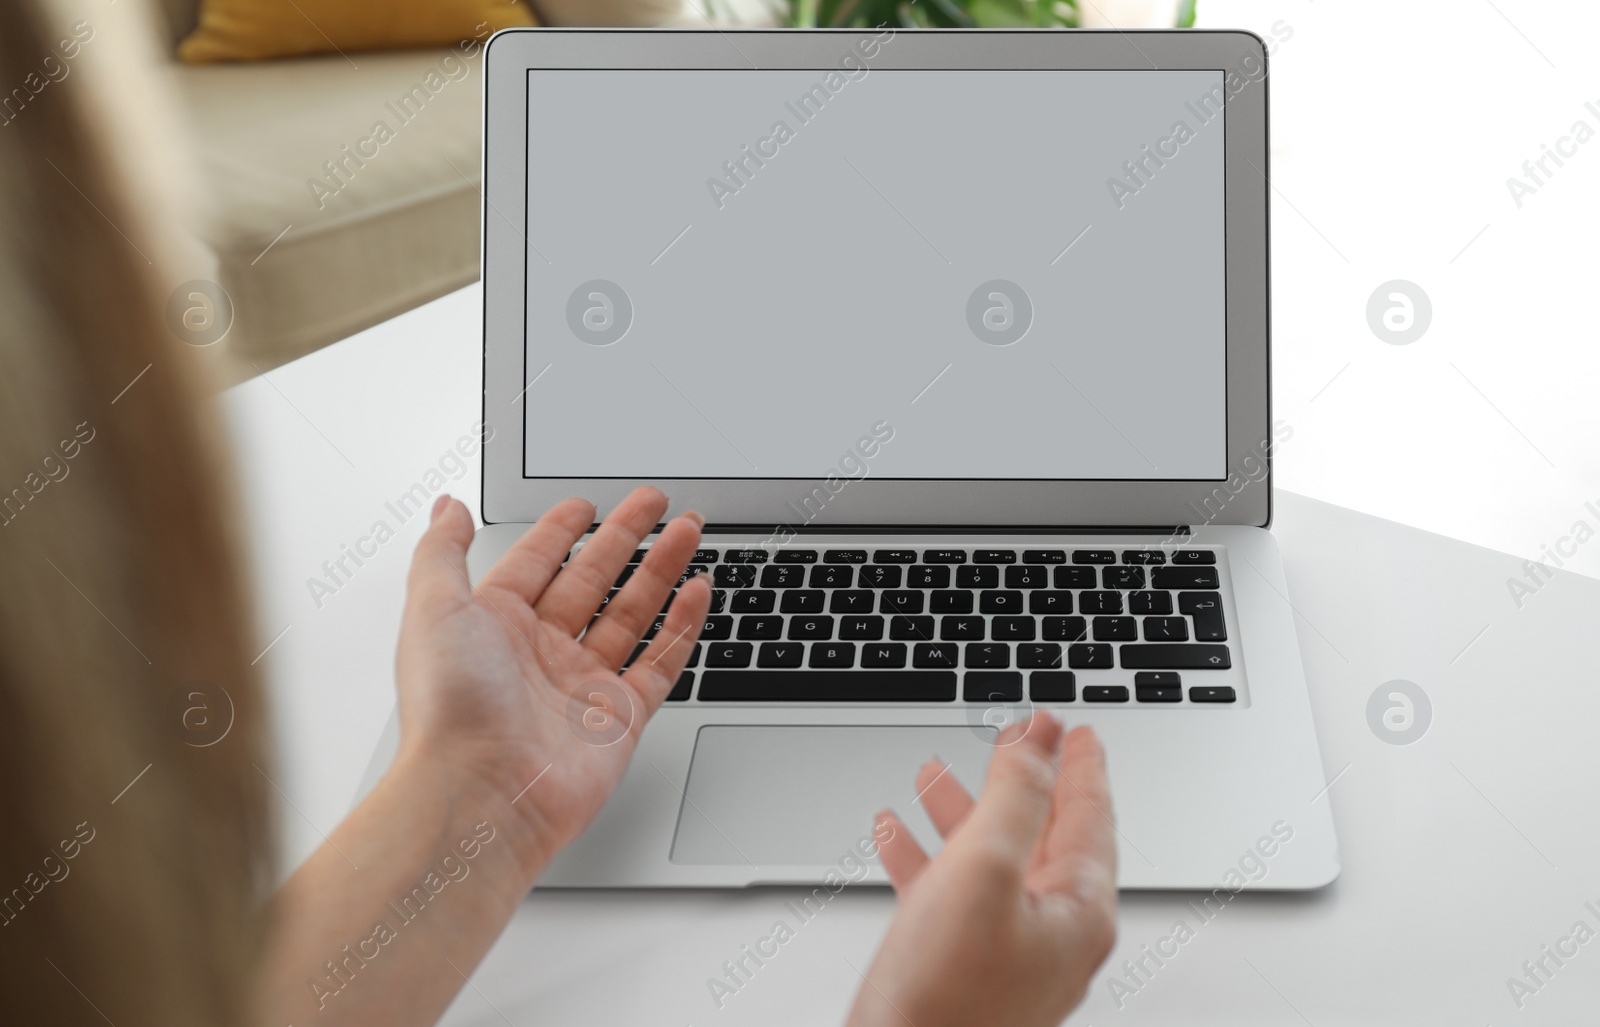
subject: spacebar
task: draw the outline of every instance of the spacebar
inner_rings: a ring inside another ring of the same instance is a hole
[[[706,670],[703,675],[697,698],[702,701],[894,702],[954,701],[957,691],[957,675],[952,671],[798,670]]]

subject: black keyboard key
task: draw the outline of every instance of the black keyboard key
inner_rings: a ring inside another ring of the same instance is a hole
[[[773,565],[763,568],[760,577],[760,586],[765,589],[798,588],[804,584],[805,576],[805,567],[798,565]]]
[[[709,641],[723,640],[731,638],[733,627],[733,617],[725,615],[711,615],[706,618],[705,624],[700,635],[701,639]]]
[[[964,652],[965,665],[969,668],[1000,669],[1010,667],[1010,645],[988,642],[967,643]]]
[[[726,563],[739,564],[763,564],[769,561],[769,553],[763,549],[734,549],[727,551],[724,558]]]
[[[1070,671],[1043,671],[1029,674],[1029,695],[1032,702],[1039,703],[1050,703],[1073,702],[1076,698],[1075,675]]]
[[[708,612],[713,613],[721,613],[725,611],[729,592],[725,589],[715,588],[712,591]]]
[[[1017,667],[1022,668],[1037,668],[1054,669],[1062,666],[1063,652],[1060,643],[1025,643],[1017,646]]]
[[[890,618],[889,634],[891,639],[918,641],[916,640],[931,641],[934,637],[934,618],[930,616],[918,616],[896,615]]]
[[[1167,592],[1139,591],[1132,594],[1129,598],[1129,612],[1135,614],[1145,614],[1164,615],[1171,614],[1173,609],[1171,595]]]
[[[1181,675],[1171,671],[1140,671],[1135,674],[1135,687],[1173,687],[1181,685]]]
[[[1023,563],[1044,565],[1065,563],[1067,558],[1064,550],[1029,549],[1023,551],[1022,557]]]
[[[1171,703],[1180,702],[1182,698],[1182,688],[1175,686],[1151,686],[1136,684],[1135,691],[1137,701],[1142,702]]]
[[[1227,669],[1231,667],[1231,658],[1227,645],[1203,644],[1179,644],[1162,643],[1127,645],[1121,646],[1121,666],[1130,669]]]
[[[907,661],[907,647],[902,643],[889,642],[863,645],[861,665],[865,668],[900,668],[905,666]]]
[[[1116,641],[1137,641],[1137,624],[1134,618],[1119,616],[1100,616],[1094,618],[1093,625],[1094,639],[1101,642]]]
[[[691,668],[698,666],[702,655],[702,643],[697,640],[685,664],[686,667]]]
[[[1069,645],[1068,652],[1068,666],[1077,669],[1111,669],[1114,665],[1114,647],[1108,644],[1086,643]]]
[[[749,566],[717,565],[713,571],[713,582],[716,587],[725,589],[746,588],[754,585],[756,578],[756,567]]]
[[[787,549],[778,551],[774,554],[773,562],[777,564],[811,564],[817,562],[818,556],[816,550],[804,549]]]
[[[829,604],[829,611],[835,613],[868,613],[873,611],[875,603],[875,594],[869,590],[841,590],[833,592]]]
[[[1035,565],[1018,565],[1004,568],[1005,587],[1009,589],[1040,589],[1047,588],[1049,584],[1048,568]]]
[[[1179,612],[1192,616],[1194,621],[1194,636],[1197,641],[1214,642],[1226,641],[1227,636],[1220,594],[1213,592],[1186,592],[1179,595]]]
[[[826,640],[832,638],[835,620],[832,616],[824,615],[820,616],[796,616],[789,619],[788,638],[792,640]]]
[[[956,668],[958,659],[958,649],[956,645],[943,643],[918,643],[913,646],[912,658],[913,666],[920,668]]]
[[[814,645],[810,649],[808,665],[813,668],[849,668],[854,666],[856,647],[853,643],[828,642]]]
[[[940,627],[940,638],[949,641],[962,641],[983,640],[985,632],[985,623],[983,617],[973,616],[946,616],[941,618]]]
[[[766,642],[759,647],[757,658],[757,666],[771,668],[791,668],[800,667],[805,647],[799,642]]]
[[[1158,589],[1218,589],[1219,579],[1216,569],[1211,567],[1168,567],[1154,569],[1152,573],[1152,587]]]
[[[811,568],[809,583],[810,588],[836,588],[843,589],[850,588],[853,582],[854,568],[848,565],[818,565]]]
[[[1167,563],[1166,553],[1161,550],[1145,549],[1147,550],[1125,550],[1122,554],[1122,562],[1126,564],[1151,565],[1162,565]]]
[[[1143,567],[1131,566],[1108,566],[1103,569],[1102,576],[1103,584],[1105,589],[1128,590],[1143,589],[1145,585],[1145,575]]]
[[[1083,699],[1087,702],[1101,702],[1124,703],[1129,701],[1129,689],[1125,686],[1085,686],[1083,690]]]
[[[1189,692],[1190,701],[1197,703],[1231,703],[1236,701],[1235,690],[1229,686],[1202,686],[1191,688]]]
[[[1123,612],[1123,602],[1121,593],[1113,591],[1085,591],[1079,595],[1079,606],[1080,612],[1088,614],[1119,614]]]
[[[907,575],[906,586],[914,588],[941,589],[949,587],[951,576],[949,567],[918,565],[910,568]]]
[[[1096,587],[1096,577],[1093,567],[1085,566],[1059,566],[1053,569],[1053,588],[1060,590],[1069,589],[1092,589]]]
[[[680,586],[696,575],[709,572],[709,568],[703,565],[698,565],[690,564],[680,575],[676,584]]]
[[[858,576],[858,585],[863,588],[894,589],[901,587],[903,569],[899,566],[875,564],[861,567]]]
[[[957,588],[976,589],[990,589],[997,588],[999,584],[999,568],[994,566],[970,565],[957,568],[955,578]]]
[[[1022,594],[1020,591],[992,590],[979,593],[979,609],[980,613],[999,614],[1018,614],[1024,610]]]
[[[776,615],[748,615],[740,618],[737,630],[737,638],[745,640],[758,640],[777,639],[781,637],[783,618]]]
[[[1076,642],[1086,640],[1088,628],[1086,618],[1079,616],[1050,616],[1042,619],[1042,638],[1054,641]]]
[[[690,697],[695,677],[693,672],[685,671],[680,674],[674,687],[668,695],[666,700],[671,702],[687,701]]]
[[[707,671],[701,678],[699,698],[703,701],[915,702],[953,702],[957,694],[957,674],[953,671],[859,671],[795,670],[791,671]]]
[[[731,613],[770,613],[776,608],[776,592],[769,590],[750,589],[737,591],[733,595],[729,608]]]
[[[820,590],[786,590],[781,596],[779,602],[779,611],[785,613],[822,613],[825,605],[825,593]]]
[[[1075,550],[1072,555],[1072,563],[1080,565],[1087,565],[1110,564],[1116,563],[1116,554],[1110,550]]]
[[[913,564],[917,562],[917,554],[915,550],[904,549],[884,550],[874,550],[873,557],[874,563],[883,564]]]
[[[882,617],[877,615],[851,615],[840,618],[840,638],[848,640],[880,640],[883,636],[885,623]]]
[[[708,548],[702,548],[695,550],[692,558],[692,562],[702,564],[710,564],[718,562],[719,558],[719,554],[717,550]]]
[[[963,678],[963,699],[970,703],[1017,703],[1022,701],[1023,693],[1022,675],[1016,672],[968,671]]]
[[[893,613],[912,614],[921,613],[924,608],[924,594],[919,590],[893,590],[881,593],[879,610],[883,613]]]
[[[994,618],[991,625],[991,638],[1000,641],[1031,641],[1035,638],[1036,624],[1034,616],[999,616]]]
[[[1192,566],[1197,565],[1214,565],[1216,561],[1216,555],[1214,551],[1206,550],[1178,550],[1173,554],[1172,563],[1176,565]]]
[[[1144,618],[1143,627],[1144,639],[1149,642],[1189,642],[1188,624],[1183,617],[1157,617],[1153,616]]]
[[[930,611],[934,613],[974,613],[975,605],[973,595],[970,591],[960,590],[939,590],[932,593],[930,597]]]
[[[1072,612],[1072,597],[1070,592],[1065,591],[1041,590],[1032,592],[1029,597],[1029,612],[1036,614],[1063,614]]]
[[[722,642],[708,647],[706,655],[706,664],[708,668],[748,667],[752,659],[753,649],[752,644],[741,642]]]
[[[963,564],[967,562],[967,555],[964,550],[954,549],[932,549],[924,551],[922,559],[925,564]]]
[[[853,549],[848,550],[842,549],[833,549],[824,551],[823,562],[829,564],[864,564],[867,560],[867,554],[865,550]]]
[[[638,564],[628,564],[623,569],[614,583],[613,588],[620,589],[631,577],[638,568]]]
[[[642,562],[649,550],[642,548],[634,551],[629,560],[629,564],[637,564]]]
[[[980,549],[973,552],[973,562],[981,564],[1012,564],[1016,562],[1017,558],[1015,551],[998,549]]]

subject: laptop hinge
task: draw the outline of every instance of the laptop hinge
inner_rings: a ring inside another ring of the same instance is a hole
[[[803,527],[732,523],[707,523],[702,534],[771,535],[773,544],[802,540],[808,536],[839,535],[844,534],[865,536],[884,535],[1142,535],[1187,537],[1192,534],[1190,526],[1141,526],[983,525],[900,525],[866,524],[812,525]]]

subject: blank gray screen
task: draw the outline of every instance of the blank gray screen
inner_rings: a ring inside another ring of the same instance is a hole
[[[1226,434],[1223,137],[1219,71],[923,71],[870,69],[862,71],[530,70],[527,247],[526,475],[536,478],[820,478],[876,423],[893,431],[870,465],[873,477],[956,479],[1215,479],[1225,476]]]

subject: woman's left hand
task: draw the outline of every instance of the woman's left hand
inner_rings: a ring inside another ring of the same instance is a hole
[[[630,578],[595,617],[634,552],[665,514],[669,499],[655,488],[641,487],[621,501],[587,543],[563,566],[572,545],[591,527],[597,510],[587,500],[569,499],[551,509],[472,587],[465,556],[474,534],[472,518],[462,503],[441,496],[411,565],[397,664],[402,740],[399,761],[424,760],[509,803],[515,811],[513,838],[531,876],[588,826],[620,779],[644,726],[676,682],[700,634],[710,601],[710,581],[702,574],[677,587],[699,541],[703,518],[689,512],[668,522]],[[625,673],[622,666],[677,588],[661,629]]]

